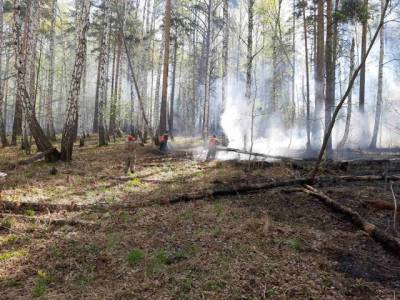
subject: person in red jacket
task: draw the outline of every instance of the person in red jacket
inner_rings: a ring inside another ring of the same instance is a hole
[[[209,141],[207,157],[206,161],[211,159],[211,160],[215,159],[217,149],[218,141],[216,135],[214,134]]]

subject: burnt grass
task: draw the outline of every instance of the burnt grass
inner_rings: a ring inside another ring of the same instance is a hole
[[[311,163],[300,168],[286,163],[256,163],[250,164],[232,161],[204,162],[192,160],[190,154],[160,155],[149,147],[138,147],[135,173],[130,180],[119,180],[114,177],[123,176],[128,155],[123,141],[98,149],[95,139],[90,139],[85,147],[75,149],[73,163],[46,164],[40,161],[26,166],[8,167],[10,163],[27,158],[15,148],[0,150],[0,170],[8,173],[2,192],[2,200],[58,204],[85,205],[82,209],[63,210],[52,212],[30,210],[13,212],[0,211],[0,299],[31,299],[35,297],[52,299],[313,299],[394,299],[400,292],[400,260],[385,250],[367,235],[311,197],[300,191],[289,188],[263,191],[256,193],[166,205],[164,200],[177,194],[211,188],[215,184],[240,184],[281,180],[303,176],[312,168]],[[384,182],[352,182],[318,187],[332,198],[355,210],[372,223],[393,234],[393,217],[390,211],[377,210],[366,205],[365,200],[392,200],[390,191]],[[346,170],[326,168],[321,171],[325,175],[343,175],[350,173]],[[83,221],[72,225],[52,222],[59,219]],[[49,175],[54,166],[58,173]],[[351,169],[356,174],[362,171]]]

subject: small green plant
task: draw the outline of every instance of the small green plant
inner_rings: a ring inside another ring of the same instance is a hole
[[[142,251],[139,249],[133,249],[133,250],[129,252],[128,257],[128,262],[131,266],[135,266],[136,265],[142,260],[144,256]]]
[[[160,250],[156,252],[155,252],[152,259],[147,267],[147,272],[152,273],[159,273],[163,271],[167,262],[168,259],[166,254],[164,250]]]
[[[45,283],[43,281],[39,280],[36,283],[35,287],[33,291],[33,296],[37,298],[38,298],[44,295],[46,288]]]
[[[288,244],[291,249],[297,251],[301,251],[302,249],[302,245],[301,240],[300,240],[297,238],[293,238],[288,240]]]
[[[139,178],[136,177],[134,178],[129,181],[129,185],[132,187],[141,187],[143,184]]]
[[[33,296],[36,297],[40,297],[44,295],[46,288],[47,284],[48,284],[52,282],[52,275],[42,270],[38,270],[37,273],[37,278],[35,287],[33,291]]]
[[[0,262],[5,261],[11,258],[17,257],[21,257],[26,255],[26,252],[22,250],[19,250],[15,251],[8,251],[1,253],[0,254]]]
[[[271,288],[267,290],[267,294],[270,298],[271,297],[277,294],[277,291],[275,287]]]
[[[13,223],[11,219],[6,217],[1,220],[0,221],[0,230],[3,229],[5,229],[10,230],[12,227],[12,223]]]
[[[28,210],[25,210],[24,214],[28,216],[35,216],[35,211],[31,209],[26,209]]]
[[[218,217],[223,213],[223,207],[222,203],[218,202],[217,201],[214,205],[214,210]]]
[[[112,233],[107,236],[107,247],[110,248],[114,248],[121,240],[121,235],[118,233]]]

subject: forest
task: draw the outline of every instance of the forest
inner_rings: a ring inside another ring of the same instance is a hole
[[[400,156],[400,54],[400,1],[390,0],[0,0],[0,299],[349,299],[396,299],[400,293]]]

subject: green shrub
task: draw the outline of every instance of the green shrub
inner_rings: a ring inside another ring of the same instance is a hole
[[[144,256],[142,251],[139,249],[133,249],[128,255],[128,263],[132,266],[136,265],[142,260]]]

